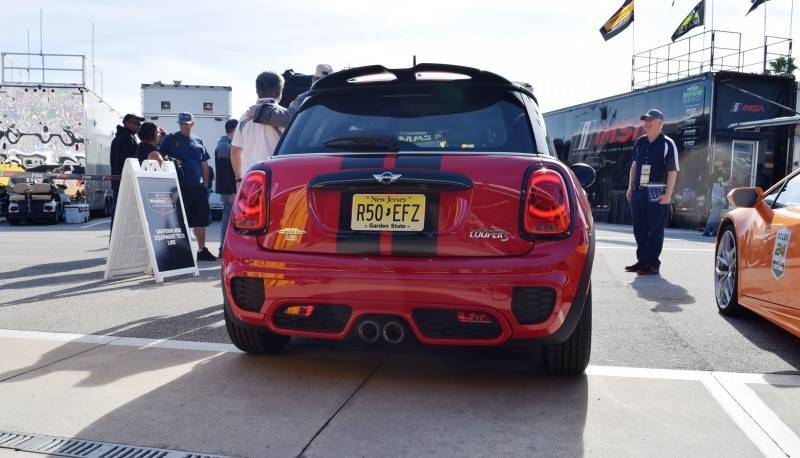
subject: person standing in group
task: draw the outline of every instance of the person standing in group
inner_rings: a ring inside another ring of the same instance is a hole
[[[225,128],[226,134],[221,137],[218,142],[215,151],[216,185],[216,191],[221,197],[223,204],[223,211],[221,221],[221,227],[219,251],[219,256],[221,256],[232,209],[233,201],[235,197],[236,189],[236,177],[231,162],[231,144],[238,122],[236,119],[231,119],[225,122]]]
[[[139,131],[141,124],[145,118],[130,113],[123,116],[122,125],[117,126],[115,137],[112,140],[110,147],[110,163],[112,175],[121,175],[123,170],[125,161],[129,158],[135,158],[138,143],[136,135]],[[112,193],[112,201],[110,210],[111,218],[111,226],[113,231],[113,222],[120,185],[120,181],[111,181]]]
[[[258,75],[256,79],[257,105],[266,105],[274,113],[284,120],[281,127],[271,124],[255,124],[247,111],[241,118],[233,136],[230,157],[237,184],[250,167],[263,161],[271,156],[281,136],[288,117],[288,110],[278,105],[283,92],[284,80],[282,76],[272,71],[265,71]]]
[[[309,93],[310,89],[298,95],[289,105],[288,110],[277,110],[267,104],[259,103],[251,107],[248,113],[252,115],[253,121],[260,124],[272,125],[281,128],[285,128],[288,123],[297,112]],[[315,73],[312,77],[311,82],[312,86],[323,77],[333,73],[332,67],[327,64],[318,64]]]
[[[156,160],[160,166],[163,162],[163,158],[159,151],[159,144],[161,140],[161,137],[159,129],[157,125],[151,122],[144,122],[141,127],[138,133],[139,139],[141,140],[136,149],[136,156],[140,163],[140,164],[146,160]]]
[[[318,64],[315,69],[315,73],[312,77],[312,87],[317,81],[323,77],[333,73],[332,67],[327,64]],[[309,91],[305,91],[297,96],[291,103],[289,106],[289,113],[293,117],[300,107],[307,96]]]
[[[679,168],[678,154],[675,142],[662,132],[664,120],[662,112],[656,109],[652,109],[640,117],[644,124],[646,134],[638,138],[633,147],[633,161],[629,176],[629,185],[626,196],[630,204],[634,236],[637,246],[637,263],[624,267],[627,272],[636,272],[640,275],[659,275],[661,262],[659,258],[663,247],[664,233],[670,203]]]
[[[195,236],[198,244],[197,261],[213,261],[217,259],[206,247],[206,229],[209,224],[210,209],[208,199],[209,168],[207,162],[210,157],[200,138],[191,134],[195,122],[192,113],[183,112],[178,115],[179,131],[168,135],[162,140],[159,148],[163,157],[169,157],[179,160],[182,173],[178,173],[179,184],[187,221]]]

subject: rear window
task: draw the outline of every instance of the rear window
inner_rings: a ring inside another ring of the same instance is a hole
[[[424,88],[381,87],[323,93],[308,99],[286,133],[276,155],[350,151],[410,151],[509,152],[536,153],[529,118],[518,95],[500,90],[444,85]]]

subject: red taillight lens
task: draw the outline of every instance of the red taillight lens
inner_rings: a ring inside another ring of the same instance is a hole
[[[570,225],[570,209],[569,198],[563,177],[557,171],[546,169],[535,170],[529,177],[524,208],[524,228],[526,232],[535,235],[546,235],[559,234],[568,230]]]
[[[261,170],[257,170],[248,173],[244,178],[240,186],[232,212],[233,227],[239,231],[247,233],[258,232],[266,229],[268,214],[268,210],[267,173]]]

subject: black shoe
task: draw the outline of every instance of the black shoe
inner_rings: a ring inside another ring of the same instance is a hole
[[[713,236],[711,235],[713,234],[706,232],[704,232],[702,235],[702,236],[707,237]]]
[[[644,266],[637,270],[637,275],[657,275],[661,272],[659,272],[659,268],[650,266]]]
[[[641,263],[638,262],[632,265],[626,266],[624,268],[626,272],[636,272],[641,268],[643,267]]]
[[[198,251],[197,258],[198,261],[216,261],[217,257],[210,253],[207,248],[204,247],[202,250]]]

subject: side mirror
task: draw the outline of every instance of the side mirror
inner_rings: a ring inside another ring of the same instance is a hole
[[[750,187],[748,188],[737,188],[730,191],[727,197],[729,202],[736,207],[750,208],[754,208],[761,217],[768,223],[772,221],[774,213],[771,207],[764,202],[764,193],[762,189],[758,187]]]
[[[590,186],[594,183],[596,177],[596,173],[594,169],[590,166],[584,163],[577,163],[570,166],[570,167],[573,172],[576,176],[579,182],[583,188]]]
[[[763,200],[764,194],[762,189],[757,187],[745,187],[741,188],[735,188],[728,193],[727,200],[733,205],[737,207],[754,208],[759,200]]]

